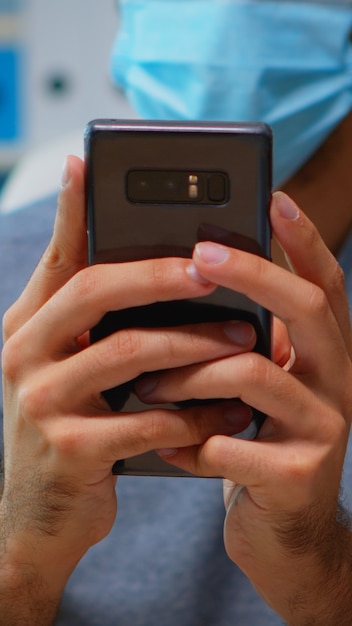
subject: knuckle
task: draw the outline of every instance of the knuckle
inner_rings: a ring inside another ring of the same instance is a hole
[[[85,301],[89,300],[92,296],[96,297],[98,290],[100,291],[99,286],[100,283],[98,271],[98,266],[90,266],[92,267],[85,268],[76,273],[67,285],[70,291],[72,291],[76,298]]]
[[[139,429],[139,435],[140,439],[144,444],[148,444],[157,445],[156,442],[161,442],[164,436],[166,431],[165,427],[166,421],[163,414],[159,411],[153,411],[149,414],[148,421],[148,429]]]
[[[291,494],[297,493],[297,502],[300,498],[302,504],[312,502],[321,487],[322,475],[323,472],[332,478],[340,476],[340,471],[342,471],[342,461],[344,453],[344,448],[348,435],[348,429],[341,416],[332,413],[326,414],[324,422],[324,436],[323,440],[319,442],[319,445],[315,444],[313,449],[311,446],[308,455],[303,448],[299,453],[296,449],[286,456],[283,479],[291,486]]]
[[[302,487],[308,487],[308,477],[314,474],[315,460],[312,455],[293,454],[287,456],[287,462],[285,470],[288,475],[289,475],[291,483],[297,485],[302,491]]]
[[[49,243],[46,249],[43,254],[41,261],[44,270],[50,270],[48,271],[56,270],[60,271],[64,267],[66,266],[66,259],[62,252],[62,249],[56,245],[52,239]]]
[[[78,434],[75,430],[71,431],[67,429],[60,428],[51,434],[51,444],[62,459],[68,459],[77,458],[82,455],[82,451],[85,447],[85,439],[84,434],[82,431]]]
[[[269,371],[271,372],[271,368],[269,365],[269,361],[260,355],[253,352],[245,355],[246,365],[246,373],[248,374],[248,378],[251,382],[252,385],[259,385],[270,383],[271,379]]]
[[[38,424],[41,420],[41,416],[47,414],[47,410],[50,405],[48,386],[42,381],[36,384],[29,381],[27,384],[22,385],[18,392],[18,413],[25,421],[31,424]]]
[[[69,272],[70,276],[73,268],[80,268],[86,264],[85,254],[80,253],[80,250],[75,246],[71,246],[68,241],[64,240],[60,241],[54,235],[48,245],[41,258],[41,265],[45,272],[56,273]]]
[[[337,295],[345,292],[345,275],[343,270],[341,266],[336,262],[329,282],[329,291],[333,294]]]
[[[90,358],[88,352],[86,360],[83,352],[81,359],[86,374],[92,379],[103,372],[110,371],[115,371],[117,376],[122,380],[126,380],[126,376],[134,378],[144,371],[146,367],[145,349],[143,337],[143,333],[135,329],[126,329],[115,332],[93,345],[94,355],[94,359]],[[72,377],[74,378],[76,372],[72,371]]]
[[[111,337],[111,341],[108,341],[110,356],[111,360],[116,361],[116,355],[124,362],[133,360],[137,358],[141,355],[143,346],[142,344],[141,333],[133,329],[125,329],[115,333]]]
[[[20,343],[17,339],[17,335],[12,335],[6,342],[3,347],[1,356],[2,368],[3,375],[6,380],[10,382],[16,381],[21,370],[22,362],[21,356],[22,352],[20,348]]]
[[[148,279],[153,287],[154,290],[157,294],[161,291],[165,291],[165,287],[167,283],[167,273],[165,265],[166,265],[163,260],[157,259],[148,264],[149,274]]]
[[[315,285],[311,285],[310,292],[306,301],[306,314],[312,316],[317,317],[324,320],[329,316],[331,311],[329,303],[325,293],[321,288]]]
[[[296,451],[287,454],[285,462],[285,466],[282,470],[281,478],[285,483],[290,485],[290,502],[295,502],[295,507],[304,508],[316,498],[317,488],[317,467],[318,469],[316,454],[300,454]]]
[[[157,259],[151,262],[148,266],[149,271],[148,280],[153,286],[155,294],[163,294],[170,295],[170,289],[172,289],[172,294],[175,296],[182,291],[182,286],[183,268],[181,260]]]
[[[343,411],[340,412],[338,409],[329,408],[331,409],[326,409],[326,413],[324,421],[323,434],[324,440],[328,443],[331,448],[337,444],[344,446],[348,439],[349,431],[349,420],[345,420],[343,416]]]
[[[135,424],[131,422],[130,426],[125,425],[121,431],[119,437],[119,448],[122,450],[128,450],[131,455],[143,453],[154,449],[163,444],[167,431],[165,427],[167,420],[164,419],[160,411],[155,410],[145,412],[144,418],[145,424],[145,428],[137,428]],[[116,448],[116,444],[112,443],[111,454],[114,452],[113,448]]]
[[[174,367],[178,364],[183,348],[182,343],[179,339],[178,335],[167,329],[163,329],[163,332],[157,335],[157,339],[160,343],[160,347],[158,351],[162,350],[162,360],[163,368],[168,369]],[[188,346],[192,349],[191,347],[193,338],[187,337],[189,340]],[[194,350],[196,349],[196,346],[193,346]],[[196,352],[192,352],[193,355]]]
[[[15,302],[5,313],[3,317],[2,324],[3,336],[5,342],[17,331],[19,325],[18,318],[19,320],[19,315],[17,302]]]
[[[223,437],[215,435],[207,440],[206,444],[204,445],[202,455],[197,460],[195,469],[196,473],[201,473],[211,475],[214,473],[214,469],[220,470],[223,475],[226,475],[233,464],[233,459],[224,450],[222,438]]]

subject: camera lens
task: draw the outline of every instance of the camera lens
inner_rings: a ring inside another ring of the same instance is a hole
[[[169,191],[173,191],[177,189],[177,185],[175,181],[176,180],[170,179],[165,181],[165,188]]]

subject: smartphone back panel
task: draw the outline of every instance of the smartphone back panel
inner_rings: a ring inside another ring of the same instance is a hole
[[[203,240],[212,240],[270,258],[270,230],[268,211],[271,194],[271,162],[272,138],[270,128],[263,124],[222,124],[95,120],[87,126],[85,137],[89,255],[89,263],[115,263],[167,256],[191,257],[194,244]],[[91,332],[91,340],[96,341],[124,327],[159,327],[234,319],[245,319],[255,325],[258,339],[255,349],[269,357],[271,349],[271,316],[267,311],[242,295],[223,288],[219,288],[205,298],[154,304],[122,311],[109,312]],[[112,470],[118,474],[178,476],[187,474],[165,463],[154,451],[128,459],[118,460]],[[115,388],[102,391],[114,411],[135,411],[146,407],[139,402],[134,393],[134,380]],[[265,416],[254,411],[253,423],[245,436],[254,437]],[[195,398],[188,401],[198,403]]]

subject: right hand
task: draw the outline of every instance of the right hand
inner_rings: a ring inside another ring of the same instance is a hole
[[[63,585],[78,561],[87,549],[109,532],[116,514],[115,481],[110,469],[116,460],[155,449],[199,445],[216,432],[232,435],[242,429],[249,419],[249,409],[231,401],[214,406],[173,411],[154,409],[134,414],[112,413],[100,392],[134,378],[143,372],[183,366],[251,350],[255,343],[255,334],[249,325],[231,325],[232,330],[242,331],[243,342],[228,338],[223,324],[177,328],[123,330],[91,346],[87,343],[87,333],[107,311],[177,298],[196,297],[210,293],[215,287],[211,283],[197,282],[187,274],[188,261],[184,259],[159,259],[121,265],[104,265],[87,268],[83,162],[71,156],[68,162],[68,174],[60,197],[53,238],[25,291],[5,316],[3,361],[4,389],[5,484],[0,513],[6,538],[19,565],[28,560]]]

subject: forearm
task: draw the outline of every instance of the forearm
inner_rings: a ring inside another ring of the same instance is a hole
[[[66,583],[76,564],[66,558],[64,549],[60,542],[52,538],[42,541],[40,537],[30,533],[25,534],[21,536],[0,541],[0,622],[10,626],[51,626],[54,622]]]
[[[284,619],[287,626],[350,626],[352,613],[352,597],[351,588],[352,576],[350,564],[346,562],[339,572],[324,572],[319,568],[309,567],[306,562],[302,559],[299,578],[299,583],[290,585],[286,591],[288,595],[281,597],[269,603],[276,612]],[[285,581],[278,581],[278,586],[285,586]]]
[[[337,517],[331,517],[330,521],[325,518],[319,521],[314,514],[307,513],[290,520],[286,525],[281,523],[278,535],[282,551],[276,562],[275,576],[270,577],[266,571],[266,581],[262,578],[257,589],[276,612],[282,616],[288,626],[350,626],[352,617],[352,536],[347,515],[340,509]]]
[[[17,564],[8,564],[8,555],[2,552],[2,564],[0,568],[0,614],[4,619],[7,626],[46,626],[51,626],[54,622],[60,601],[60,594],[53,592],[42,574],[36,570],[35,565],[24,561],[21,565]]]
[[[83,554],[77,550],[75,545],[65,537],[65,533],[52,534],[45,532],[37,525],[37,519],[34,524],[24,513],[22,523],[20,507],[15,515],[3,498],[0,504],[0,621],[8,626],[51,626],[54,622],[65,586],[72,572]]]
[[[64,586],[60,580],[60,574],[56,575],[52,570],[56,569],[54,563],[50,563],[39,538],[36,543],[33,535],[29,534],[21,537],[2,539],[0,549],[0,614],[4,619],[7,626],[24,626],[36,624],[36,626],[49,626],[54,622]]]

